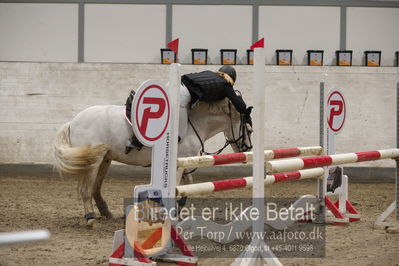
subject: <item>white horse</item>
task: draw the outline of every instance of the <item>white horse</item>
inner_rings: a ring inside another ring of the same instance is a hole
[[[107,205],[101,194],[101,188],[104,178],[112,160],[130,165],[149,166],[151,162],[151,149],[145,146],[139,151],[135,149],[125,154],[125,142],[134,134],[131,125],[125,120],[125,106],[106,105],[89,107],[81,112],[69,122],[65,124],[58,130],[54,143],[55,153],[55,165],[59,172],[78,176],[78,189],[84,206],[85,216],[88,226],[93,226],[95,215],[92,202],[93,197],[101,215],[109,218],[113,217]],[[193,156],[197,155],[206,140],[223,131],[226,138],[226,145],[230,144],[235,152],[241,152],[251,149],[250,135],[252,131],[248,117],[239,114],[227,99],[210,104],[202,102],[189,111],[188,115],[192,124],[188,124],[187,135],[179,141],[178,152],[179,157]],[[180,182],[180,176],[176,182]]]

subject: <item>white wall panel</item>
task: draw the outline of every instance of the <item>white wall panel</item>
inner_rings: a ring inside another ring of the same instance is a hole
[[[340,11],[339,7],[323,7],[287,6],[261,6],[259,10],[259,37],[265,37],[266,57],[267,64],[276,64],[276,49],[293,49],[293,64],[307,65],[307,50],[324,50],[324,65],[330,65],[335,64],[335,51],[339,50],[340,24]]]
[[[217,6],[213,5],[209,6],[203,5],[173,5],[173,12],[172,31],[173,38],[180,38],[179,58],[181,63],[191,63],[191,48],[204,48],[208,49],[208,64],[220,64],[220,49],[237,49],[237,57],[241,63],[246,63],[246,50],[251,45],[252,37],[252,6]]]
[[[166,9],[165,5],[129,5],[125,4],[121,5],[103,4],[87,4],[85,8],[85,61],[90,62],[123,62],[146,63],[160,63],[160,48],[165,47],[165,37]]]
[[[399,51],[399,8],[367,8],[353,7],[347,9],[347,48],[353,50],[353,65],[364,65],[364,51],[369,50],[378,50],[382,51],[382,65],[389,66],[393,65],[395,51]]]
[[[40,4],[0,3],[0,60],[5,61],[46,61],[77,62],[78,44],[78,4]]]

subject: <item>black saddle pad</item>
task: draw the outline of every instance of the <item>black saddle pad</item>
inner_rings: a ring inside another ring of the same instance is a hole
[[[134,98],[135,94],[135,91],[133,90],[132,89],[126,101],[125,108],[125,116],[127,120],[131,123],[131,116],[132,102]]]

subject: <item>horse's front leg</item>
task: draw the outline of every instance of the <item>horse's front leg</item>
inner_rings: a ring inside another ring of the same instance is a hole
[[[176,185],[187,184],[191,184],[193,183],[193,179],[191,173],[190,175],[191,170],[185,169],[178,169],[176,173]]]
[[[183,173],[182,176],[182,180],[183,184],[193,184],[193,178],[191,174],[192,170],[190,170],[186,169]]]
[[[176,184],[177,186],[181,184],[179,183],[181,183],[184,172],[184,169],[182,169],[178,168],[176,172]]]

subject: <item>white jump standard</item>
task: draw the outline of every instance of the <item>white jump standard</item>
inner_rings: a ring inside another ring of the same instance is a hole
[[[197,258],[173,227],[171,218],[174,214],[163,216],[158,215],[161,209],[169,211],[175,207],[175,196],[177,161],[177,140],[178,118],[179,114],[177,110],[179,105],[178,86],[180,77],[178,64],[172,64],[168,89],[160,83],[153,80],[145,81],[138,89],[132,105],[133,111],[131,116],[136,118],[132,124],[135,134],[140,142],[147,146],[152,147],[151,185],[134,186],[134,204],[126,207],[125,229],[115,232],[114,239],[113,252],[109,259],[110,264],[135,265],[156,265],[149,257],[154,257],[185,264],[192,265],[196,264]],[[157,241],[139,243],[139,231],[155,230]],[[171,254],[173,243],[180,249],[181,254]],[[160,246],[154,246],[159,240]],[[147,107],[152,105],[156,108]],[[155,213],[150,211],[155,209]]]

